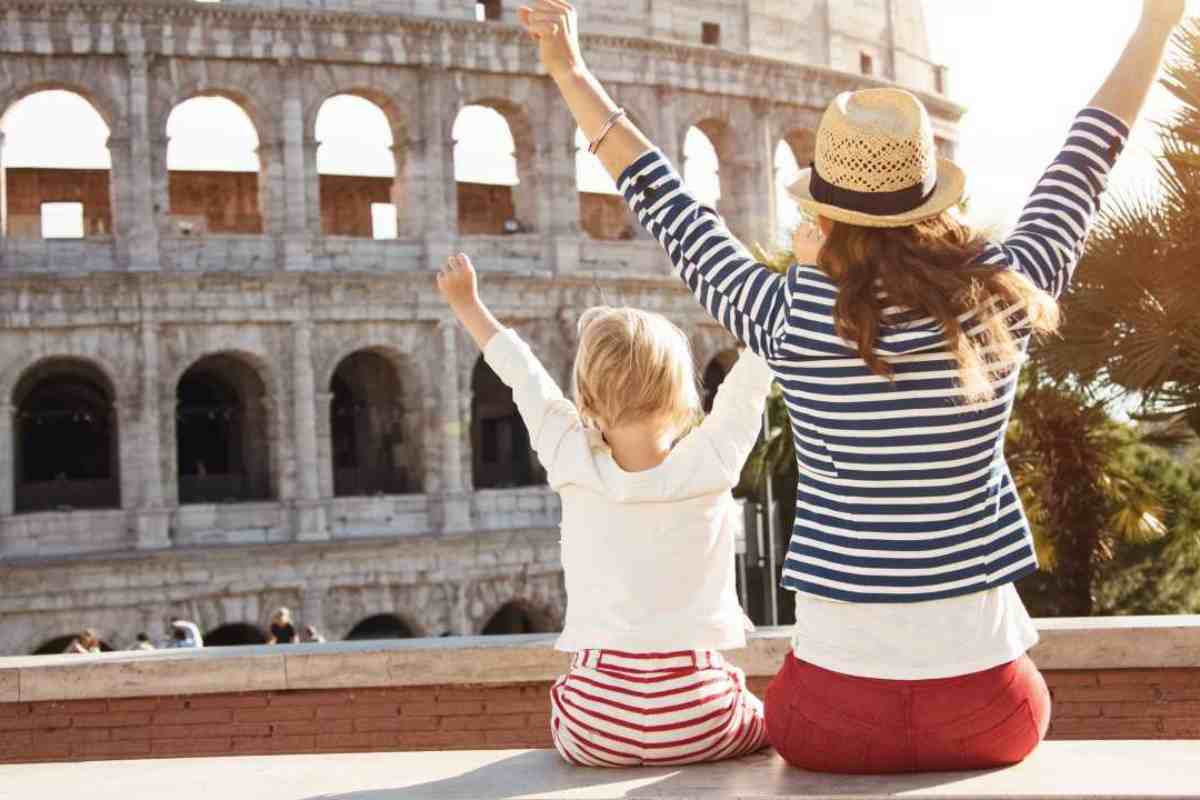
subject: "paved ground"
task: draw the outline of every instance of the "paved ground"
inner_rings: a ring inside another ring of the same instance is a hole
[[[632,770],[576,769],[563,764],[552,751],[461,751],[154,760],[0,766],[0,798],[45,799],[77,796],[97,800],[152,798],[170,800],[317,800],[324,797],[345,800],[468,800],[545,798],[557,800],[763,798],[833,798],[932,797],[958,800],[1006,797],[1087,798],[1175,797],[1200,799],[1200,741],[1046,742],[1033,758],[1015,768],[979,773],[948,773],[885,777],[826,776],[792,770],[770,752],[718,765]]]

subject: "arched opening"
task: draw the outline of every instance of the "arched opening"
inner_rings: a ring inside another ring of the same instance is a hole
[[[111,195],[111,160],[107,142],[111,131],[98,111],[83,96],[66,90],[47,90],[28,95],[11,106],[0,118],[0,221],[5,236],[16,239],[75,239],[110,235],[112,230]]]
[[[711,412],[714,400],[720,386],[738,358],[737,352],[733,350],[726,350],[713,357],[705,368],[702,378],[702,405],[705,413]]]
[[[461,108],[453,126],[455,173],[458,203],[458,232],[464,235],[495,235],[527,232],[533,228],[534,199],[521,190],[519,174],[529,167],[532,156],[532,142],[522,140],[520,151],[511,121],[518,116],[515,110],[503,103],[497,102],[484,105],[469,105]]]
[[[261,234],[263,230],[259,181],[258,134],[251,119],[240,105],[223,96],[205,95],[185,100],[172,110],[167,122],[167,160],[170,219],[173,232],[179,235],[211,233],[232,234]]]
[[[471,432],[473,459],[473,484],[476,489],[499,488],[539,485],[546,481],[545,473],[532,450],[528,432],[513,400],[511,391],[480,356],[472,373],[472,399]]]
[[[406,416],[403,403],[405,392],[396,367],[388,358],[371,351],[359,351],[342,360],[332,376],[330,389],[333,397],[330,409],[330,420],[335,496],[363,496],[381,494],[401,494],[420,491],[420,455],[416,446],[416,432]]]
[[[50,655],[61,654],[65,652],[67,648],[80,634],[69,634],[50,639],[44,642],[31,652],[32,655]],[[100,650],[103,652],[111,652],[115,649],[109,645],[106,641],[100,640]]]
[[[346,640],[372,640],[414,638],[416,634],[412,628],[398,616],[391,614],[377,614],[369,617],[359,622],[346,636]]]
[[[577,128],[575,137],[576,155],[576,178],[580,199],[580,227],[594,239],[609,240],[626,240],[634,238],[634,229],[628,209],[615,183],[597,157],[588,151],[588,141],[581,130]]]
[[[176,430],[179,497],[181,503],[237,502],[270,499],[273,490],[269,479],[270,449],[265,385],[256,370],[239,358],[228,353],[203,357],[184,373],[177,386]]]
[[[685,134],[683,151],[684,159],[683,177],[686,184],[700,203],[716,208],[721,195],[718,150],[714,138],[717,129],[715,123],[703,123],[690,127]]]
[[[543,633],[553,632],[554,628],[550,620],[543,614],[535,611],[519,601],[510,601],[497,610],[481,630],[481,635],[501,635]]]
[[[247,623],[229,623],[218,627],[204,634],[203,641],[205,647],[259,645],[268,643],[269,637],[266,632],[257,626]]]
[[[27,371],[18,382],[13,394],[13,406],[16,411],[13,447],[15,512],[23,512],[93,508],[120,508],[118,420],[115,412],[113,390],[107,378],[93,365],[77,359],[55,358],[43,362]]]
[[[802,222],[804,217],[799,206],[788,192],[788,187],[795,182],[802,166],[811,163],[815,150],[815,137],[811,131],[797,130],[789,133],[777,143],[774,155],[775,218],[773,228],[776,246],[790,249],[792,232]]]
[[[322,231],[324,235],[382,239],[395,239],[398,231],[397,172],[393,133],[387,116],[381,107],[361,96],[340,94],[329,98],[322,105],[316,117],[315,135],[318,142],[317,167],[319,176]]]

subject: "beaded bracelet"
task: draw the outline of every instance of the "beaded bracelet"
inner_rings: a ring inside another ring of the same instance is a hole
[[[588,149],[589,153],[595,155],[606,137],[617,122],[627,114],[623,108],[619,108],[612,113],[606,121],[600,133],[594,141],[590,143]]]

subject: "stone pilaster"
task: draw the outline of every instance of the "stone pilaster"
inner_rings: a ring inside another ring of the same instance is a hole
[[[17,409],[11,404],[0,404],[0,518],[11,516],[14,512],[15,483],[16,479],[14,459],[15,443],[15,433],[14,416]]]
[[[118,252],[127,257],[128,269],[137,271],[156,270],[160,269],[159,246],[160,219],[167,213],[167,208],[156,206],[153,173],[154,154],[151,141],[148,78],[149,59],[143,52],[131,52],[127,57],[129,84],[128,150],[130,161],[124,175],[117,176],[114,160],[113,181],[114,185],[121,179],[127,186],[119,191],[121,215],[114,206],[114,233],[126,240],[124,246],[118,239]]]
[[[129,471],[139,483],[141,490],[140,502],[135,512],[136,546],[140,549],[158,549],[170,546],[168,514],[164,505],[164,478],[161,432],[159,326],[155,323],[143,322],[139,329],[141,349],[141,408],[136,423],[138,430],[135,439],[138,443],[135,467]],[[122,498],[134,488],[122,485]]]
[[[417,111],[418,123],[412,127],[413,135],[421,138],[410,139],[407,168],[409,197],[421,200],[419,212],[410,202],[412,223],[404,229],[422,235],[425,241],[426,263],[430,269],[437,269],[453,247],[458,237],[458,211],[453,152],[454,146],[452,134],[454,118],[461,104],[459,94],[452,81],[452,76],[441,70],[422,68],[420,106]]]
[[[308,209],[311,191],[310,182],[316,179],[315,167],[310,174],[306,147],[311,139],[306,133],[303,110],[302,65],[294,59],[281,60],[280,75],[283,92],[280,118],[283,173],[283,222],[281,251],[284,270],[307,270],[312,268],[312,258],[309,245],[310,238],[320,232],[311,230]]]
[[[7,237],[7,192],[5,170],[0,166],[0,244]],[[0,165],[3,165],[3,156],[5,140],[5,133],[0,129]],[[0,264],[2,264],[2,253],[0,253]]]
[[[436,427],[440,447],[425,447],[426,457],[434,459],[435,463],[425,465],[426,475],[440,475],[439,512],[439,526],[443,534],[471,530],[470,485],[463,469],[465,440],[469,433],[469,420],[463,413],[463,399],[459,390],[458,338],[457,323],[451,318],[438,323],[440,359],[439,390],[441,396],[439,423]]]
[[[264,235],[282,237],[284,233],[285,199],[285,184],[282,146],[277,142],[260,142],[256,152],[259,162],[258,200]]]
[[[542,203],[540,229],[547,245],[546,264],[560,273],[572,273],[578,271],[580,256],[580,201],[577,176],[575,136],[577,128],[576,123],[557,96],[557,89],[548,83],[547,93],[554,92],[554,97],[546,97],[545,102],[549,112],[549,123],[540,131],[547,141],[540,143],[538,156],[535,160],[536,187]]]
[[[319,489],[318,442],[315,411],[315,385],[312,362],[312,325],[307,322],[293,323],[292,383],[293,399],[293,432],[295,468],[294,530],[297,540],[328,539],[329,535]]]
[[[307,238],[324,236],[320,197],[320,178],[317,165],[317,153],[320,143],[305,130],[302,148],[306,219],[305,232]]]
[[[334,497],[333,456],[331,418],[332,401],[334,396],[332,392],[326,391],[320,391],[315,394],[316,406],[316,424],[318,435],[319,491],[321,499]]]

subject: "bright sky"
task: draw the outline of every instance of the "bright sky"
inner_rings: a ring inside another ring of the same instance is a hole
[[[958,159],[968,173],[973,217],[982,224],[1004,227],[1012,222],[1033,184],[1057,150],[1074,113],[1087,103],[1118,55],[1136,21],[1140,2],[1125,0],[924,0],[933,58],[950,67],[950,97],[968,108],[960,129]],[[108,168],[107,130],[99,116],[81,99],[63,92],[47,92],[26,99],[9,110],[0,124],[6,135],[3,165]],[[232,102],[219,98],[197,98],[177,108],[168,123],[170,168],[257,170],[257,136],[249,120]],[[382,111],[365,100],[340,95],[324,107],[317,121],[318,163],[321,173],[391,175],[393,167],[392,136]],[[511,134],[499,114],[487,108],[467,107],[455,125],[456,176],[461,180],[514,184],[517,179]],[[1168,114],[1174,101],[1164,90],[1157,89],[1111,182],[1111,192],[1153,191],[1156,181],[1153,158],[1158,146],[1152,123]],[[715,154],[704,137],[694,130],[685,143],[684,175],[711,201],[719,195],[719,175],[714,175]],[[613,192],[614,188],[595,158],[582,151],[576,159],[581,190]],[[777,156],[777,175],[785,179],[796,167],[785,147]],[[1189,11],[1200,15],[1200,0],[1189,0]]]
[[[924,0],[933,58],[950,67],[949,96],[969,109],[962,121],[957,159],[967,171],[975,221],[1004,228],[1012,224],[1031,188],[1061,144],[1073,115],[1087,104],[1115,62],[1136,23],[1142,3],[1129,0]],[[1159,151],[1153,123],[1164,118],[1176,104],[1174,98],[1157,86],[1111,179],[1109,194],[1153,191],[1157,183],[1153,155]],[[1188,0],[1189,14],[1200,14],[1200,0]]]

